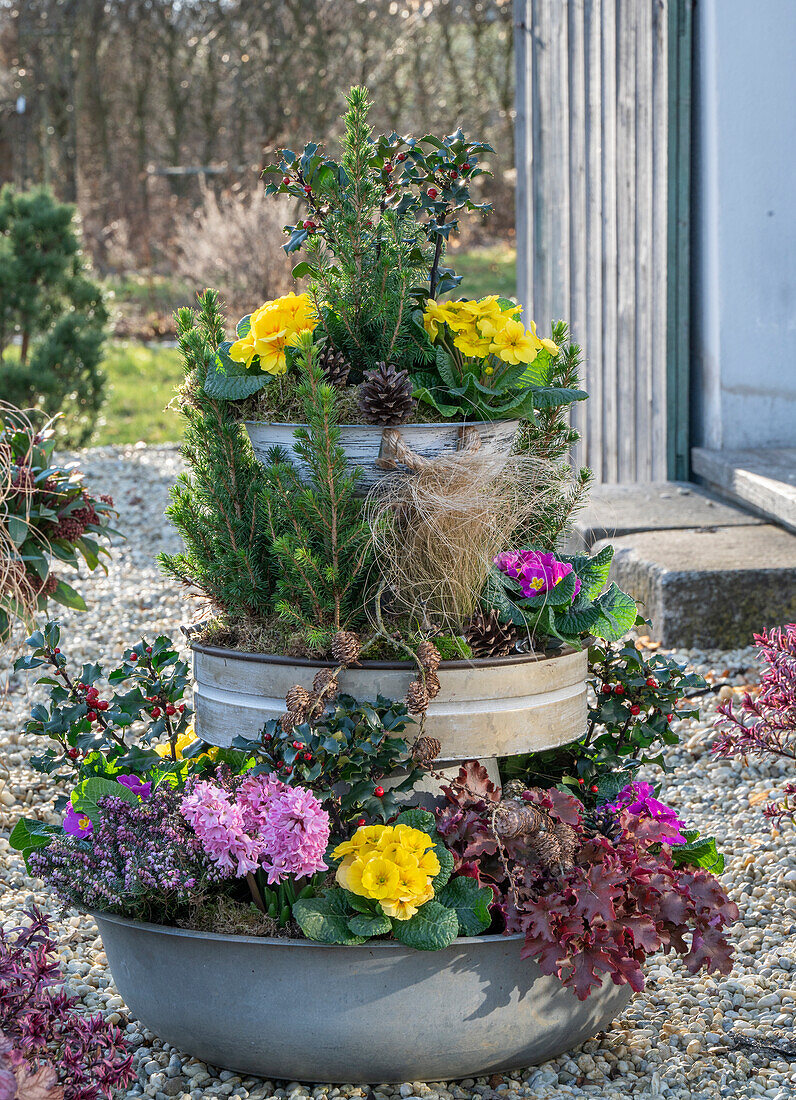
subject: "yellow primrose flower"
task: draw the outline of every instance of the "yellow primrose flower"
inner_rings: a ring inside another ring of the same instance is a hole
[[[182,760],[185,752],[197,739],[193,723],[191,723],[177,739],[175,745],[176,756],[177,760]],[[162,758],[170,758],[171,750],[169,741],[154,746],[154,751]],[[213,747],[193,759],[200,760],[208,758],[212,760],[216,759],[219,751],[217,747]]]
[[[367,896],[378,900],[392,897],[397,891],[400,881],[400,872],[398,867],[391,861],[379,855],[374,855],[367,861],[362,872],[361,881],[363,890],[367,892]]]
[[[406,920],[415,915],[420,906],[433,898],[434,892],[430,884],[423,893],[410,896],[409,895],[394,899],[386,899],[381,901],[381,906],[387,916],[401,920]]]
[[[491,341],[489,337],[483,337],[475,324],[458,333],[454,338],[454,346],[466,356],[473,358],[483,358],[490,353]]]
[[[560,348],[551,340],[546,338],[541,338],[537,336],[535,321],[530,321],[529,326],[534,336],[551,354],[556,355]]]
[[[251,367],[255,358],[259,358],[259,367],[268,374],[279,375],[284,374],[287,368],[286,348],[296,344],[301,333],[311,330],[316,326],[317,318],[312,301],[308,295],[290,293],[272,301],[265,303],[251,314],[249,332],[231,345],[228,354],[233,361],[243,363],[247,370]]]
[[[365,862],[353,856],[348,856],[341,864],[336,873],[336,879],[343,888],[361,896],[365,896],[365,891],[362,884],[362,875],[365,868]]]
[[[514,365],[522,363],[530,364],[535,359],[541,346],[541,342],[534,334],[527,332],[521,321],[509,320],[502,329],[495,333],[493,337],[490,350],[505,362]]]
[[[423,315],[423,325],[430,339],[434,341],[438,335],[439,327],[447,321],[447,313],[445,307],[440,305],[435,299],[428,299],[426,305]]]
[[[393,827],[395,842],[400,845],[403,849],[414,852],[422,853],[433,847],[433,842],[429,836],[421,830],[403,824],[399,824]]]

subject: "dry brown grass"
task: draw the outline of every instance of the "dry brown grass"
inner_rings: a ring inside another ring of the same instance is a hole
[[[15,425],[33,436],[34,428],[26,413],[0,400],[0,604],[5,608],[13,625],[15,619],[31,620],[37,605],[37,595],[27,580],[24,566],[9,528],[12,516],[27,524],[35,489],[25,482],[17,482],[19,467],[10,446],[3,438],[3,434]],[[10,502],[13,495],[14,509],[12,514]],[[22,505],[21,515],[19,507],[21,501]]]
[[[505,457],[462,451],[450,457],[442,457],[416,472],[390,474],[374,487],[368,499],[367,510],[379,572],[394,594],[392,606],[428,627],[434,625],[456,634],[475,610],[495,555],[511,547],[513,534],[520,528],[533,537],[535,518],[544,516],[550,496],[560,483],[556,467],[526,455]]]

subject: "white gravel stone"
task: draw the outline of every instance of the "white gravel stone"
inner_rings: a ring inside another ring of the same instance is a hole
[[[670,1100],[713,1100],[762,1096],[783,1100],[796,1096],[796,831],[791,824],[773,825],[760,811],[792,772],[784,764],[753,760],[714,761],[708,752],[717,704],[756,682],[759,669],[754,648],[672,654],[708,676],[714,690],[700,698],[702,717],[677,723],[684,743],[670,752],[664,798],[688,822],[705,834],[715,833],[726,859],[725,885],[742,912],[731,936],[737,952],[731,975],[688,974],[679,957],[658,955],[647,962],[648,983],[609,1031],[552,1061],[519,1072],[446,1083],[374,1084],[375,1100],[506,1098],[590,1097],[602,1100],[663,1096]],[[0,660],[0,800],[0,925],[10,929],[33,900],[49,911],[58,922],[68,985],[88,1011],[101,1011],[119,1021],[134,1049],[138,1078],[126,1096],[240,1099],[370,1097],[363,1083],[303,1085],[269,1081],[219,1071],[163,1043],[129,1016],[110,978],[100,939],[90,917],[64,914],[40,884],[28,879],[21,858],[7,846],[8,832],[21,812],[52,820],[53,786],[30,767],[29,758],[42,747],[22,731],[31,705],[41,694],[24,675],[11,672],[13,656],[5,651]],[[95,492],[112,493],[120,510],[118,525],[128,538],[116,547],[107,578],[101,572],[75,581],[90,607],[85,614],[58,609],[64,629],[63,651],[73,660],[111,660],[143,634],[170,633],[183,649],[179,627],[192,613],[179,590],[162,577],[155,560],[158,551],[179,549],[179,538],[163,516],[169,488],[183,465],[175,446],[98,448],[76,456]],[[781,1059],[771,1044],[793,1052],[794,1061]],[[763,1043],[758,1051],[746,1041]]]

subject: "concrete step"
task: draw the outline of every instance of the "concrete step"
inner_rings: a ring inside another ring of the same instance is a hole
[[[778,523],[792,531],[796,531],[796,448],[783,447],[740,450],[711,450],[697,447],[692,450],[692,465],[695,473],[708,488]]]
[[[684,529],[646,529],[608,539],[616,549],[611,575],[617,584],[640,602],[642,613],[653,621],[653,635],[667,647],[734,648],[751,644],[754,631],[796,621],[796,536],[775,525],[751,522]],[[592,549],[598,550],[602,544],[599,540]]]
[[[573,553],[591,548],[597,541],[645,531],[688,529],[711,529],[719,527],[758,526],[764,522],[760,517],[721,500],[711,493],[691,483],[677,482],[653,482],[625,485],[603,484],[592,487],[588,504],[576,517],[569,545]]]

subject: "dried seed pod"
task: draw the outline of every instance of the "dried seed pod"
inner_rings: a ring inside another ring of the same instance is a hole
[[[310,697],[309,691],[301,685],[297,684],[291,687],[286,694],[285,700],[288,712],[299,712],[306,715],[309,707]]]
[[[438,739],[427,735],[423,735],[416,740],[412,748],[411,756],[414,761],[421,765],[426,765],[430,764],[439,756],[441,749],[441,744]]]
[[[441,663],[441,654],[437,647],[428,639],[424,639],[419,644],[417,650],[417,657],[423,667],[426,671],[436,671]]]
[[[406,694],[405,701],[408,711],[413,714],[421,714],[425,712],[429,704],[429,695],[425,686],[421,680],[413,680],[410,684]]]
[[[313,689],[322,699],[327,700],[335,696],[339,689],[339,684],[333,669],[322,668],[316,673],[313,682]]]
[[[331,647],[332,656],[337,664],[349,666],[357,662],[361,651],[361,643],[357,634],[351,631],[339,631],[333,636]]]
[[[522,796],[528,789],[525,783],[520,780],[515,778],[510,780],[502,786],[502,795],[504,799],[509,799],[522,800]]]

